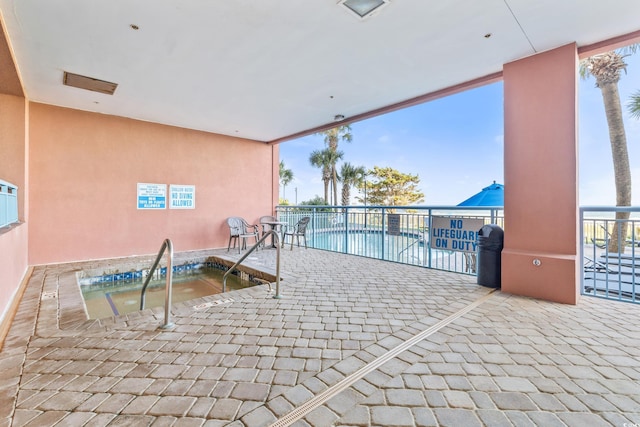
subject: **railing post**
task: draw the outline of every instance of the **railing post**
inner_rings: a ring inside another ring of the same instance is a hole
[[[429,242],[425,244],[425,248],[427,249],[428,257],[427,266],[428,268],[432,268],[432,244],[431,240],[432,222],[432,210],[428,208],[428,227],[427,231],[429,235],[428,241]]]
[[[170,320],[170,310],[172,293],[173,261],[173,247],[170,239],[165,239],[151,268],[150,269],[141,291],[140,311],[145,308],[145,300],[146,290],[161,259],[166,249],[168,251],[167,258],[168,256],[165,291],[164,324],[159,328],[164,329],[172,328],[174,325]]]
[[[385,247],[386,225],[386,208],[382,207],[382,211],[381,226],[382,224],[381,233],[381,259],[384,260],[386,259],[385,254]]]
[[[316,248],[316,230],[318,222],[317,219],[317,212],[315,207],[313,208],[312,209],[312,218],[311,222],[312,228],[312,239],[313,245],[312,247]]]
[[[279,238],[276,233],[276,241],[278,241],[276,248],[277,253],[276,256],[276,294],[272,297],[275,299],[281,299],[282,297],[280,294],[280,256],[281,246],[279,241],[278,240]],[[293,235],[292,238],[293,240]]]
[[[345,247],[344,253],[347,254],[349,253],[349,236],[348,217],[348,207],[344,209],[343,213],[344,229],[345,238],[344,245],[344,249]]]
[[[170,320],[171,316],[170,308],[172,303],[172,290],[173,268],[173,248],[172,243],[170,239],[166,239],[165,243],[168,253],[166,281],[165,287],[165,291],[164,324],[159,328],[163,329],[167,329],[171,328],[175,326]]]
[[[272,236],[272,237],[276,243],[277,256],[276,263],[276,294],[273,298],[279,299],[282,298],[280,294],[280,251],[281,249],[280,236],[275,230],[271,229],[258,240],[255,245],[248,249],[246,253],[231,267],[227,270],[223,276],[222,292],[226,293],[226,281],[228,276],[257,248],[265,241],[267,237]]]

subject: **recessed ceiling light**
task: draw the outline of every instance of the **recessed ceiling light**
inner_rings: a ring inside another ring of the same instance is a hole
[[[390,2],[392,0],[340,0],[338,4],[342,5],[349,11],[353,14],[360,19],[365,19],[371,16],[377,12]]]
[[[89,77],[67,72],[65,70],[63,80],[63,84],[69,86],[110,95],[113,95],[118,85],[114,83]]]
[[[139,30],[139,26],[135,24],[130,24],[130,28],[134,30]]]
[[[492,35],[492,33],[486,33],[484,36],[484,38],[488,38],[487,39],[491,37]]]
[[[339,114],[334,116],[334,121],[338,122],[339,121],[343,121],[345,118],[345,116],[343,115]]]

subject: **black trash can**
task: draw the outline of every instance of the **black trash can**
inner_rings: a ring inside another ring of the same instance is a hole
[[[501,252],[503,248],[504,234],[503,230],[497,225],[493,224],[484,225],[479,231],[478,242],[477,271],[477,284],[487,287],[498,288],[501,286]]]

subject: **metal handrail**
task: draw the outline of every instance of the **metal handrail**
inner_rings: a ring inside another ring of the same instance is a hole
[[[227,270],[223,276],[223,286],[222,293],[226,292],[226,282],[228,275],[238,267],[260,244],[264,242],[266,238],[270,235],[273,237],[277,251],[276,260],[276,294],[272,297],[276,299],[281,299],[280,290],[280,237],[278,233],[274,230],[269,230],[257,241],[255,245],[248,249],[246,253],[230,268]]]
[[[143,310],[145,305],[145,299],[146,289],[165,251],[168,250],[167,259],[167,267],[165,293],[164,324],[159,328],[164,329],[172,328],[174,325],[170,320],[170,310],[172,294],[173,268],[173,248],[171,240],[167,238],[164,241],[159,251],[155,261],[150,269],[141,291],[141,295],[140,310]]]

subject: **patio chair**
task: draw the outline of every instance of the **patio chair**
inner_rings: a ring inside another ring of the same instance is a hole
[[[233,248],[235,248],[238,242],[238,252],[239,254],[241,249],[246,249],[246,240],[249,238],[254,238],[257,244],[259,237],[258,225],[248,224],[242,217],[229,217],[227,220],[227,224],[230,230],[230,236],[228,246],[228,252],[230,248],[233,239],[234,244]],[[237,240],[242,239],[241,243]]]
[[[296,224],[293,227],[289,226],[286,227],[283,233],[282,248],[286,242],[287,236],[291,236],[291,250],[293,250],[294,236],[297,240],[298,248],[300,245],[300,236],[304,239],[305,250],[307,248],[306,233],[306,229],[308,224],[311,218],[307,216],[308,217],[304,217]]]

